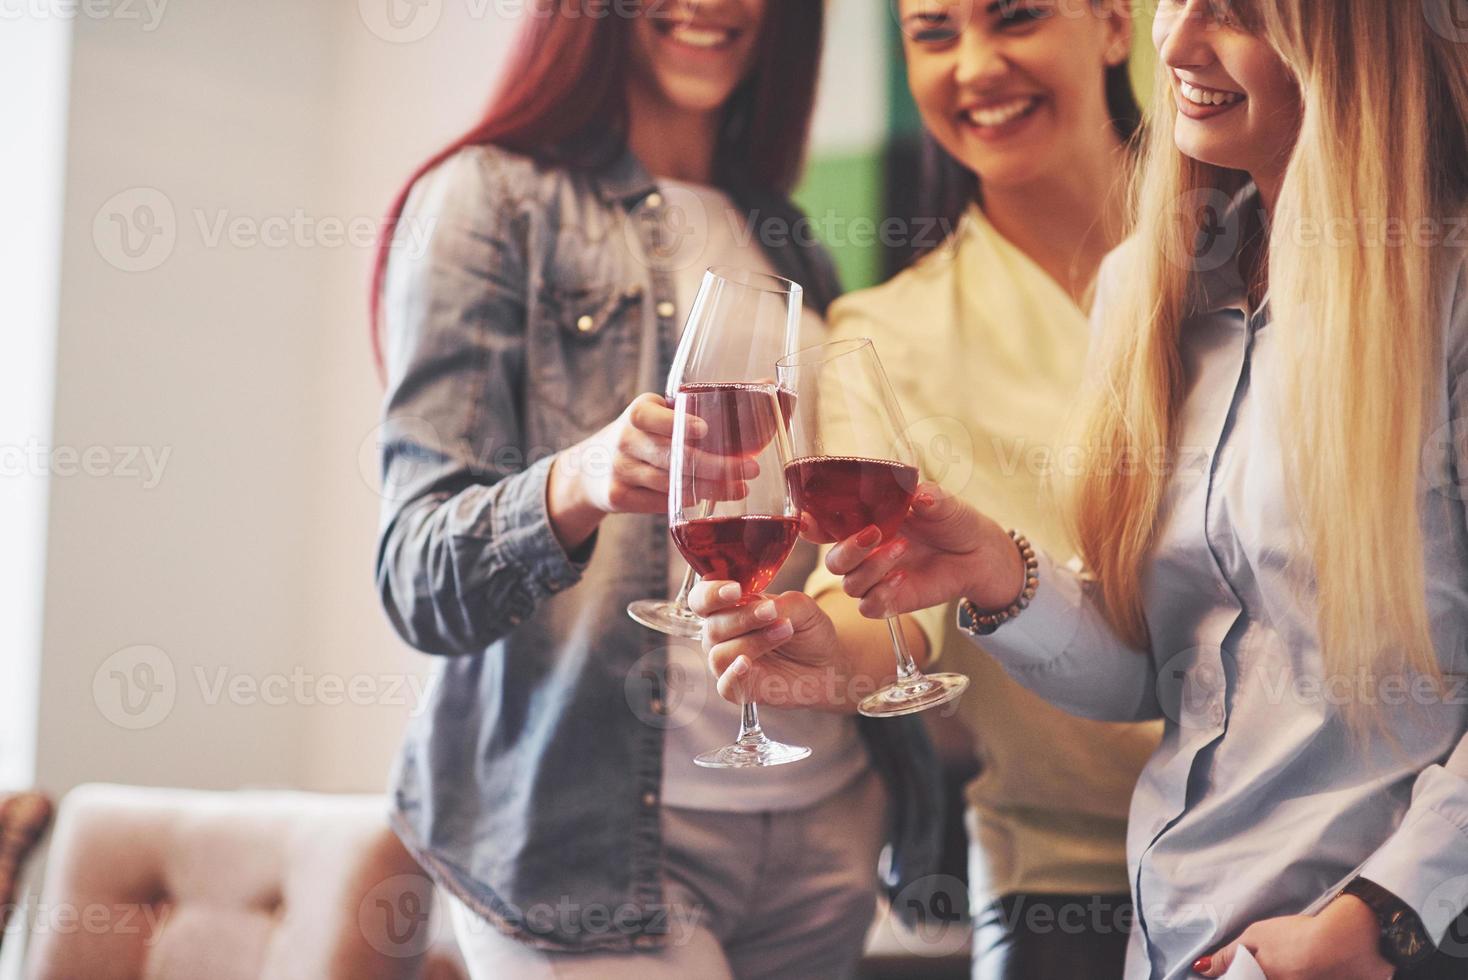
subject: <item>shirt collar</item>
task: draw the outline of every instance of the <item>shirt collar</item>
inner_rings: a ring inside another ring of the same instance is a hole
[[[597,170],[595,181],[598,193],[604,201],[630,204],[641,200],[656,189],[656,183],[645,167],[623,140],[611,134],[606,134],[600,138],[606,140],[616,140],[615,148],[610,143],[605,147],[606,156],[611,162]]]

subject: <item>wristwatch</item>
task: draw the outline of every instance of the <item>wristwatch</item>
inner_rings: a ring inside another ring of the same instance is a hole
[[[1402,970],[1412,969],[1421,965],[1436,953],[1436,948],[1417,913],[1390,891],[1363,877],[1356,877],[1342,888],[1341,894],[1351,895],[1363,901],[1374,913],[1380,926],[1380,952],[1389,963]]]

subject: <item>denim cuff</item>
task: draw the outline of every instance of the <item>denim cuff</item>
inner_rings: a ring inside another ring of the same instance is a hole
[[[596,538],[595,532],[574,558],[568,553],[557,537],[550,522],[547,499],[548,479],[554,455],[538,461],[517,477],[503,482],[492,506],[489,520],[499,556],[525,576],[525,584],[537,599],[563,591],[578,582],[591,560]]]

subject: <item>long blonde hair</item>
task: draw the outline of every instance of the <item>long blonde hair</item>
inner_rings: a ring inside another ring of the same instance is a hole
[[[1248,27],[1272,45],[1298,81],[1304,112],[1268,232],[1270,304],[1289,385],[1278,393],[1286,473],[1317,590],[1318,629],[1328,675],[1356,677],[1373,670],[1406,668],[1439,677],[1426,608],[1418,477],[1429,402],[1440,366],[1441,252],[1415,233],[1388,245],[1360,232],[1322,246],[1294,229],[1339,227],[1339,217],[1418,223],[1461,213],[1468,190],[1468,45],[1447,36],[1449,0],[1249,0],[1235,5]],[[1175,104],[1165,66],[1159,66],[1157,95],[1135,193],[1138,223],[1127,278],[1097,337],[1100,374],[1079,410],[1078,445],[1085,461],[1066,493],[1076,546],[1098,581],[1102,606],[1117,633],[1141,648],[1148,640],[1140,588],[1171,466],[1116,466],[1117,459],[1175,461],[1183,384],[1178,335],[1195,288],[1200,201],[1230,197],[1248,176],[1188,159],[1173,144]]]

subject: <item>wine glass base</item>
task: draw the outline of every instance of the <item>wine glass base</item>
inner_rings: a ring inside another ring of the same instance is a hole
[[[895,683],[874,693],[861,701],[857,709],[863,715],[871,717],[892,717],[910,714],[953,701],[960,696],[969,684],[969,679],[964,675],[953,673],[925,674],[908,683]]]
[[[692,612],[670,600],[643,599],[629,603],[627,613],[633,620],[650,629],[669,635],[690,638],[700,638],[704,621]]]
[[[697,756],[694,761],[697,765],[707,768],[733,769],[771,767],[795,762],[807,758],[813,752],[809,747],[790,745],[763,738],[757,741],[739,742]]]

